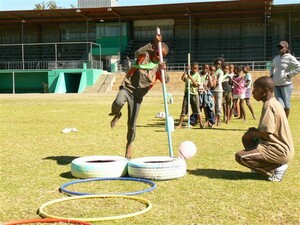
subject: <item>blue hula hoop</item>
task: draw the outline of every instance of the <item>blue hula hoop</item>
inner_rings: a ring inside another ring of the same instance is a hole
[[[151,187],[141,190],[132,192],[118,193],[114,193],[114,195],[122,195],[129,196],[141,194],[147,192],[149,192],[155,189],[156,188],[156,184],[153,182],[149,180],[138,178],[124,177],[121,177],[117,178],[92,178],[80,180],[71,181],[64,184],[59,188],[60,192],[62,192],[71,195],[100,195],[98,194],[94,194],[81,192],[71,191],[66,189],[66,187],[72,185],[85,182],[100,181],[113,180],[132,181],[140,182],[145,183],[150,185]]]

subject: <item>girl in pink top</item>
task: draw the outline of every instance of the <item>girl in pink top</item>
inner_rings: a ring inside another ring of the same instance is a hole
[[[244,119],[244,122],[246,119],[246,115],[244,106],[245,92],[245,81],[243,76],[242,69],[241,67],[235,67],[235,74],[232,79],[233,89],[233,103],[230,114],[230,119],[233,113],[233,109],[236,108],[238,100],[239,100],[240,112],[240,118]]]

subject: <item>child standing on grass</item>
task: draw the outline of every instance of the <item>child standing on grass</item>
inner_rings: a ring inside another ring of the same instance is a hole
[[[215,65],[210,65],[209,68],[209,76],[210,76],[212,80],[212,84],[210,88],[212,94],[214,97],[214,90],[216,86],[216,82],[217,78],[215,77],[216,67]]]
[[[229,67],[229,73],[232,78],[233,78],[233,77],[235,73],[234,70],[235,72],[235,68],[234,64],[230,64]],[[240,112],[239,105],[237,104],[236,106],[238,107],[234,108],[233,113],[234,116],[237,117],[239,116]],[[233,85],[231,80],[231,87],[233,90]],[[236,102],[239,103],[239,102],[240,101]]]
[[[249,74],[250,68],[249,66],[243,66],[243,70],[245,83],[245,98],[246,104],[250,111],[252,115],[253,119],[256,119],[254,112],[254,111],[250,102],[251,94],[252,81],[252,77],[250,73]]]
[[[181,128],[185,115],[187,115],[189,106],[188,103],[188,92],[190,92],[190,104],[192,108],[193,113],[196,114],[200,125],[200,128],[204,128],[203,127],[201,116],[199,100],[198,89],[199,84],[200,80],[200,76],[198,72],[199,71],[199,67],[198,63],[194,62],[193,64],[192,62],[190,74],[188,74],[187,70],[182,74],[181,80],[185,82],[184,99],[183,97],[182,107],[179,124],[178,124],[177,128]],[[190,82],[190,89],[188,89],[188,82]]]
[[[223,70],[222,69],[224,61],[223,59],[219,58],[217,58],[214,62],[216,69],[214,76],[215,82],[214,94],[215,102],[215,122],[217,127],[219,125],[222,112],[222,105],[223,93],[222,82],[224,74]]]
[[[254,83],[253,96],[256,101],[262,101],[263,104],[261,116],[258,128],[249,128],[247,132],[243,135],[242,140],[245,149],[236,153],[235,158],[237,162],[243,166],[247,167],[261,175],[267,176],[269,181],[281,181],[288,167],[287,163],[294,157],[294,147],[288,121],[284,109],[280,103],[274,96],[274,91],[275,85],[272,79],[266,75],[257,79]]]
[[[230,74],[229,67],[229,65],[225,65],[223,68],[224,73],[224,77],[222,82],[223,92],[223,99],[222,103],[223,107],[223,118],[224,122],[228,123],[230,115],[231,106],[232,100],[232,88],[231,86],[233,74]]]
[[[214,112],[214,99],[210,90],[213,85],[212,77],[210,76],[209,72],[209,65],[205,63],[202,67],[202,71],[200,73],[200,81],[198,89],[200,105],[200,111],[204,110],[206,123],[207,123],[208,127],[212,127],[215,123]]]
[[[229,121],[231,119],[233,112],[234,109],[237,108],[237,103],[239,99],[240,114],[240,117],[244,119],[244,121],[246,120],[246,116],[244,107],[245,91],[245,81],[243,76],[242,69],[241,67],[235,67],[235,75],[234,75],[232,80],[233,86],[233,104],[231,109]]]

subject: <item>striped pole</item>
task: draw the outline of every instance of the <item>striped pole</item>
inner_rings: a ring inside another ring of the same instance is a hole
[[[188,99],[188,129],[190,129],[190,80],[188,77],[188,96],[187,95]],[[190,62],[190,53],[188,53],[188,68],[189,66],[188,72],[188,76],[190,75],[190,65],[191,67]]]
[[[165,78],[165,73],[164,69],[161,70],[162,80],[162,87],[163,93],[164,105],[166,121],[166,126],[168,138],[169,154],[170,157],[173,157],[173,151],[172,144],[171,131],[169,125],[169,114],[167,100],[167,96]],[[158,44],[160,63],[164,62],[163,61],[162,46],[161,42],[160,41]],[[157,27],[157,34],[160,34],[160,28]]]

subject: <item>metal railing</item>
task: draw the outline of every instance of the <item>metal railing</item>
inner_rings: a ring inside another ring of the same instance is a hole
[[[0,62],[0,70],[47,70],[66,69],[103,69],[103,65],[102,61],[90,60],[67,60],[69,61],[63,60],[65,61],[18,61],[4,62]]]
[[[236,66],[242,66],[246,65],[251,67],[251,70],[257,71],[262,70],[268,70],[271,63],[270,61],[244,61],[239,62],[226,62],[226,64],[232,64]],[[170,71],[184,71],[186,68],[188,64],[186,63],[167,63],[167,70]],[[199,64],[201,69],[203,64],[213,65],[213,62],[200,62]]]
[[[94,59],[101,59],[101,45],[91,42],[60,42],[58,43],[39,43],[17,44],[0,44],[0,70],[37,70],[46,69],[44,70],[53,69],[75,69],[84,67],[94,69],[103,69],[103,63],[99,60]]]

